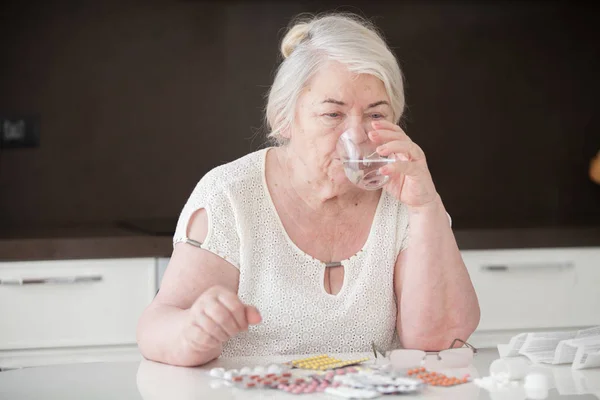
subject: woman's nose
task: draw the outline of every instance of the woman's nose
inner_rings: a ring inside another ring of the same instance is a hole
[[[352,141],[358,144],[362,143],[369,140],[368,134],[368,130],[364,127],[362,123],[355,123],[347,127],[347,130]]]

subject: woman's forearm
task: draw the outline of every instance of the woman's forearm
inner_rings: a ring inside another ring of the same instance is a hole
[[[403,347],[436,350],[447,348],[455,338],[466,340],[478,325],[480,314],[477,297],[457,245],[444,207],[439,196],[434,202],[423,207],[410,210],[410,235],[408,248],[401,253],[397,267],[396,284],[396,292],[399,297],[398,329]]]
[[[204,351],[195,351],[188,346],[184,336],[185,326],[188,319],[185,310],[170,305],[153,305],[145,310],[138,325],[137,334],[137,340],[140,351],[145,358],[155,361],[180,366],[196,366],[204,364],[218,357],[221,353],[222,347]]]

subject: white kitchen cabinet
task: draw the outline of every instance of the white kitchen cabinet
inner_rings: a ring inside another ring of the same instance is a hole
[[[600,248],[553,248],[549,249],[466,250],[461,252],[478,296],[481,310],[481,319],[477,330],[470,339],[476,346],[487,347],[506,342],[516,333],[543,330],[568,330],[600,324]]]
[[[10,262],[0,262],[0,369],[5,358],[10,356],[12,360],[21,353],[25,355],[41,349],[60,349],[63,353],[69,349],[96,348],[100,346],[120,348],[136,346],[136,326],[141,313],[154,297],[157,285],[156,258],[133,258],[126,259],[62,260]]]
[[[157,259],[157,290],[160,289],[160,285],[167,268],[170,261],[170,258],[166,257],[162,257]]]

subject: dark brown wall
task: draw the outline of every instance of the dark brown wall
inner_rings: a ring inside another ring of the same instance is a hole
[[[0,16],[0,112],[41,113],[41,148],[1,151],[0,155],[0,224],[18,225],[63,222],[103,222],[125,219],[175,217],[198,179],[209,169],[265,145],[264,136],[254,134],[262,125],[263,100],[278,60],[278,42],[289,19],[300,11],[324,11],[332,8],[322,2],[239,2],[165,1],[121,4],[20,2],[4,8]],[[411,136],[425,149],[437,186],[457,227],[529,226],[600,223],[600,188],[587,179],[587,163],[600,147],[600,131],[596,115],[600,85],[596,75],[600,65],[592,10],[550,2],[412,2],[357,3],[352,9],[374,18],[398,55],[406,77],[408,110],[403,124]]]

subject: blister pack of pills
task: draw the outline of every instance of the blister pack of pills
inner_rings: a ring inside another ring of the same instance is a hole
[[[222,379],[230,383],[232,386],[249,389],[256,388],[276,388],[281,384],[288,384],[294,379],[287,366],[274,364],[267,367],[259,366],[252,368],[248,367],[244,367],[238,370],[234,369],[226,370],[222,368],[212,368],[209,373],[211,377]]]
[[[286,365],[272,365],[268,367],[257,366],[253,368],[245,367],[238,370],[234,369],[230,370],[226,370],[222,368],[212,368],[209,373],[212,377],[225,380],[231,386],[246,389],[256,389],[261,388],[281,390],[293,394],[303,394],[321,392],[330,387],[337,387],[341,385],[340,383],[334,383],[332,378],[337,375],[330,376],[326,374],[320,375],[310,375],[302,376],[294,375]],[[344,370],[338,370],[337,373],[341,372]]]
[[[334,382],[342,383],[342,386],[376,392],[380,394],[412,394],[417,393],[424,389],[426,385],[421,380],[407,377],[389,375],[380,373],[376,371],[360,371],[356,373],[338,376],[334,377]]]
[[[345,360],[337,359],[325,354],[294,360],[291,361],[287,364],[295,368],[323,371],[332,369],[343,368],[348,366],[357,365],[369,360],[369,358],[365,358],[350,360]]]

